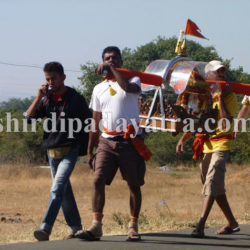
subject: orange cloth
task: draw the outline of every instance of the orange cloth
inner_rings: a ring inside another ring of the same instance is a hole
[[[131,134],[135,134],[135,130],[133,125],[132,124],[128,124],[127,128],[125,133],[121,131],[122,132],[117,132],[116,130],[108,131],[108,129],[104,127],[104,132],[109,135],[124,135],[124,139],[128,140],[129,139],[130,139],[136,150],[139,154],[145,161],[147,161],[152,157],[152,153],[150,150],[139,137],[131,138],[130,137]]]
[[[194,152],[193,158],[196,162],[199,159],[203,152],[204,147],[203,146],[206,140],[206,135],[204,134],[198,134],[198,133],[194,136],[196,136],[196,138],[194,142],[193,141],[192,150],[193,154]]]
[[[202,38],[207,39],[198,31],[200,31],[199,27],[193,22],[189,19],[188,18],[186,25],[185,34],[187,35],[191,35]]]
[[[163,79],[161,76],[149,73],[136,71],[126,69],[122,68],[116,68],[116,70],[120,72],[126,79],[129,79],[136,76],[139,77],[142,83],[145,84],[159,86],[163,83]],[[105,79],[108,80],[115,80],[114,76],[110,73],[106,75]]]
[[[234,135],[230,134],[222,137],[212,138],[207,139],[207,136],[204,134],[198,134],[198,133],[194,136],[196,136],[196,138],[193,144],[192,149],[193,154],[194,152],[193,158],[196,162],[200,158],[203,152],[204,146],[204,144],[206,140],[213,141],[228,140],[232,140]]]
[[[135,133],[135,130],[132,124],[128,124],[127,130],[126,131],[124,135],[124,139],[132,139],[131,140],[134,146],[138,153],[142,156],[145,161],[148,161],[152,156],[152,152],[150,150],[139,137],[131,138],[130,137],[130,135]]]
[[[206,80],[207,83],[211,84],[215,83],[219,83],[221,85],[222,89],[223,90],[226,85],[227,85],[231,86],[234,93],[239,94],[246,95],[250,96],[250,84],[248,83],[233,82],[225,81],[210,80]]]
[[[118,132],[115,130],[108,130],[107,128],[103,127],[103,130],[106,134],[111,135],[124,135],[124,132],[123,131],[119,132]]]

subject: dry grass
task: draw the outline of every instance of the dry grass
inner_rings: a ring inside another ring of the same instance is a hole
[[[143,195],[143,200],[142,211],[140,221],[140,228],[141,232],[152,231],[157,231],[192,227],[199,218],[202,203],[201,186],[198,169],[181,167],[168,172],[164,172],[152,167],[147,167],[146,184],[142,187]],[[0,243],[10,243],[22,241],[34,241],[33,234],[33,230],[38,228],[45,212],[49,199],[49,191],[51,183],[50,173],[48,169],[38,169],[31,166],[17,166],[5,165],[0,167]],[[129,208],[128,204],[129,196],[128,190],[126,184],[118,174],[111,186],[106,188],[106,201],[104,223],[104,234],[115,234],[126,233],[129,216]],[[226,181],[227,192],[232,209],[237,219],[241,223],[250,223],[250,169],[246,166],[237,166],[228,166]],[[92,173],[85,165],[78,164],[71,178],[74,191],[84,226],[90,225],[92,216],[91,211]],[[69,232],[61,211],[53,228],[51,239],[60,239]],[[223,225],[225,220],[217,205],[214,206],[208,220],[207,225]],[[168,205],[160,205],[160,202],[168,202]]]

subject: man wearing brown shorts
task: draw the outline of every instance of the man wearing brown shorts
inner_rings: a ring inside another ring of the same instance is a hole
[[[116,69],[122,67],[122,60],[119,48],[113,46],[105,48],[102,55],[103,63],[96,68],[96,74],[103,75],[108,72],[110,77],[106,77],[106,80],[95,86],[90,103],[90,107],[93,111],[93,118],[95,122],[95,132],[90,132],[90,136],[88,148],[88,153],[89,163],[92,167],[94,171],[94,187],[92,204],[93,210],[93,220],[92,225],[88,230],[78,234],[79,238],[90,240],[99,240],[102,235],[102,225],[103,211],[105,200],[105,185],[110,185],[119,167],[122,175],[123,179],[127,181],[130,193],[130,219],[128,240],[140,240],[140,236],[138,233],[138,219],[141,206],[141,191],[140,186],[144,185],[145,165],[144,159],[139,154],[132,143],[130,139],[124,139],[124,131],[129,123],[139,124],[139,115],[138,100],[141,90],[139,77],[134,77],[128,80]],[[126,127],[117,129],[117,124],[122,119],[126,122]],[[103,123],[103,131],[100,137],[99,125],[101,118]],[[93,150],[97,145],[97,150],[95,155],[93,155]],[[140,136],[140,130],[138,130],[135,136]]]
[[[213,98],[213,108],[218,107],[219,114],[218,115],[218,120],[223,119],[222,126],[224,130],[226,123],[226,118],[230,126],[227,131],[223,131],[217,126],[215,135],[211,135],[204,139],[203,144],[199,138],[196,139],[200,147],[196,149],[195,156],[199,152],[204,152],[200,160],[201,178],[203,186],[202,192],[205,197],[200,219],[195,229],[190,236],[200,238],[204,238],[204,231],[205,223],[215,200],[225,216],[227,220],[227,225],[218,230],[216,234],[230,234],[240,230],[239,226],[232,212],[226,197],[225,184],[226,163],[229,157],[229,154],[233,137],[233,132],[232,119],[235,115],[237,106],[237,100],[235,95],[230,88],[226,88],[222,91],[220,86],[217,84],[212,87],[211,91]],[[224,80],[224,73],[226,69],[222,62],[214,60],[208,63],[205,68],[206,79],[211,80]],[[184,148],[184,142],[193,134],[185,133],[180,139],[176,148],[177,153],[183,152]]]

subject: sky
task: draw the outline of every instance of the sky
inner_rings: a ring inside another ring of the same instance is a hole
[[[181,29],[185,29],[186,22],[188,17],[197,24],[203,33],[209,40],[201,39],[189,36],[188,39],[198,42],[203,46],[214,46],[220,56],[224,59],[232,59],[232,68],[243,66],[244,71],[250,73],[250,63],[249,59],[250,53],[250,24],[249,20],[250,0],[211,0],[207,1],[195,0],[123,0],[26,0],[0,0],[0,30],[1,34],[0,45],[0,102],[5,101],[12,97],[23,98],[36,95],[39,86],[45,82],[42,68],[44,64],[50,61],[60,61],[63,65],[67,76],[65,84],[71,86],[76,86],[81,83],[78,79],[81,75],[80,66],[88,62],[101,63],[101,54],[104,47],[111,45],[115,45],[122,49],[126,47],[133,49],[150,42],[160,36],[167,37],[178,36]],[[8,65],[2,63],[29,65],[34,65],[40,68]]]

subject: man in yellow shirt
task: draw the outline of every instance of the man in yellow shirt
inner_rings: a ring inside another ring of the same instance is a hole
[[[216,134],[208,137],[203,146],[203,154],[200,163],[201,177],[203,185],[203,190],[202,192],[205,197],[200,219],[195,229],[190,236],[200,238],[204,238],[204,231],[205,223],[215,200],[223,212],[228,222],[226,226],[217,231],[217,234],[230,234],[239,231],[239,225],[234,217],[226,197],[224,181],[226,169],[225,166],[226,162],[229,157],[229,153],[233,137],[233,126],[232,122],[236,112],[237,102],[236,96],[230,88],[226,88],[222,92],[220,85],[217,83],[212,86],[213,105],[214,109],[217,105],[219,111],[218,118],[218,126],[216,130]],[[211,80],[224,80],[224,73],[226,69],[222,62],[214,60],[208,63],[205,68],[206,79]],[[184,151],[184,142],[191,137],[192,133],[186,133],[180,138],[175,151],[179,154]]]

